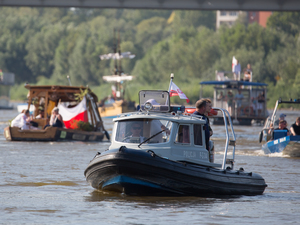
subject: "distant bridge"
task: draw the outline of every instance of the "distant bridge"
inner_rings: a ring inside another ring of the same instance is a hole
[[[23,6],[32,7],[68,7],[91,8],[116,8],[139,9],[152,9],[193,10],[223,10],[230,11],[228,10],[236,11],[240,10],[245,11],[300,11],[300,0],[0,0],[0,6],[14,6],[19,7]]]

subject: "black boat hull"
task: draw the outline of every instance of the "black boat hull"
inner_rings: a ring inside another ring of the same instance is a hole
[[[264,180],[260,175],[253,173],[248,173],[241,171],[223,170],[182,162],[177,162],[162,158],[158,156],[152,151],[146,152],[130,149],[123,146],[119,149],[110,150],[94,158],[90,163],[85,171],[85,175],[88,182],[93,188],[105,191],[114,191],[124,193],[128,195],[149,196],[198,196],[221,195],[258,195],[262,194],[267,186]]]

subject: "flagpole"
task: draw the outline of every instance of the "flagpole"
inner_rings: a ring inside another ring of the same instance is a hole
[[[170,98],[170,94],[172,83],[173,83],[174,75],[175,74],[171,73],[170,78],[169,91],[168,89],[169,95],[169,100]],[[166,105],[168,105],[168,100],[167,98]]]

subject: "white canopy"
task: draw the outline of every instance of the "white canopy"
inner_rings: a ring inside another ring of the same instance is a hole
[[[112,75],[108,76],[103,76],[103,80],[107,81],[108,82],[116,82],[120,83],[122,81],[128,81],[132,80],[134,76],[128,75]]]

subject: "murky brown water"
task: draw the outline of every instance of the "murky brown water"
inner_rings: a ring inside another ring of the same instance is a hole
[[[282,157],[280,154],[265,156],[258,141],[258,134],[262,127],[256,126],[249,127],[243,126],[234,126],[237,138],[236,159],[235,168],[243,167],[247,171],[251,171],[259,173],[264,177],[268,186],[264,194],[260,196],[245,196],[237,198],[215,198],[181,197],[164,198],[152,197],[131,197],[100,192],[96,191],[86,183],[83,173],[88,163],[98,151],[103,151],[108,148],[110,142],[94,143],[70,142],[8,142],[4,140],[3,130],[9,120],[17,115],[17,111],[11,110],[7,111],[3,110],[0,113],[0,166],[1,170],[0,183],[0,224],[290,224],[297,224],[300,220],[300,184],[299,173],[300,158]],[[216,162],[220,162],[223,158],[220,153],[223,149],[221,143],[223,128],[219,126],[213,126],[215,143],[217,151]],[[287,120],[291,125],[300,112],[285,112],[288,116]],[[108,130],[113,126],[111,120],[105,120],[105,124]]]

